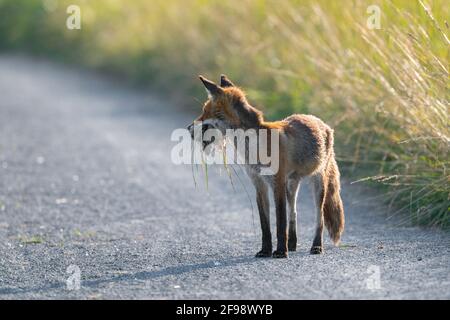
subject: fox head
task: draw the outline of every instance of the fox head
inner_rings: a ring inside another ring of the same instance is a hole
[[[224,134],[226,129],[243,129],[258,128],[263,120],[262,112],[250,106],[243,91],[237,87],[223,74],[219,85],[201,76],[199,76],[208,94],[208,100],[204,103],[201,115],[191,124],[188,127],[192,137],[194,140],[194,126],[201,126],[202,133],[209,129],[215,129],[219,130]],[[207,144],[204,143],[205,148]]]

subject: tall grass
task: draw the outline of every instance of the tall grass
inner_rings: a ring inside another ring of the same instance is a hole
[[[124,77],[187,97],[185,104],[197,106],[194,97],[203,93],[195,76],[201,72],[213,77],[223,73],[247,89],[251,100],[264,109],[269,118],[278,118],[294,112],[311,113],[320,116],[335,128],[338,158],[348,176],[383,186],[388,202],[407,219],[419,224],[450,227],[449,146],[449,28],[446,20],[450,15],[450,7],[446,0],[351,1],[345,0],[268,0],[212,1],[144,0],[128,1],[98,0],[26,1],[0,0],[0,47],[31,50],[36,53],[45,53],[115,72]],[[65,29],[66,10],[67,4],[79,4],[82,10],[82,31]],[[367,7],[374,4],[381,8],[381,29],[370,30],[367,25]]]

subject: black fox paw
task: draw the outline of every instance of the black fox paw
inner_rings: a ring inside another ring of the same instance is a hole
[[[322,254],[323,252],[323,248],[320,246],[313,246],[310,251],[310,254]]]
[[[285,251],[281,251],[277,250],[273,252],[272,257],[275,258],[288,258],[288,253]]]
[[[255,256],[255,257],[260,258],[271,257],[271,251],[268,251],[262,250],[258,252]]]
[[[295,242],[289,242],[288,245],[288,251],[296,251],[297,247],[297,243]]]

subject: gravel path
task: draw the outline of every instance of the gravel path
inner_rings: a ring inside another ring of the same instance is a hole
[[[299,249],[287,259],[254,259],[260,245],[259,221],[252,186],[237,183],[234,191],[225,175],[213,170],[210,174],[209,192],[202,186],[195,188],[190,166],[175,166],[170,160],[170,151],[175,143],[169,140],[173,129],[186,126],[194,117],[145,93],[130,89],[92,73],[24,57],[0,55],[0,299],[45,298],[107,299],[112,298],[153,299],[245,299],[318,299],[379,298],[407,299],[450,298],[450,235],[442,231],[396,226],[395,221],[386,221],[386,211],[377,199],[359,185],[344,183],[343,194],[347,223],[342,248],[334,248],[326,236],[325,255],[308,255],[314,231],[314,214],[308,184],[303,185],[299,199]],[[78,267],[81,275],[80,289],[67,283],[68,276],[75,280]],[[244,189],[252,197],[253,207]]]

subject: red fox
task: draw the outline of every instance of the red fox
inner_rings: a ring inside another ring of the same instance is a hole
[[[308,115],[294,114],[280,121],[272,122],[265,121],[263,113],[249,104],[243,91],[232,83],[226,76],[222,74],[220,86],[199,75],[208,93],[208,99],[204,105],[202,114],[187,128],[194,139],[194,127],[200,123],[202,132],[206,129],[213,128],[223,131],[227,129],[264,129],[277,131],[279,138],[279,162],[278,171],[272,175],[261,175],[257,164],[245,165],[245,170],[255,187],[257,204],[262,232],[262,248],[255,257],[288,258],[288,251],[297,251],[297,218],[296,201],[300,183],[303,177],[312,176],[313,190],[317,212],[315,235],[310,253],[319,254],[323,252],[323,226],[325,225],[334,244],[338,245],[344,229],[344,211],[340,193],[340,173],[335,159],[333,130],[316,116]],[[272,240],[270,227],[269,202],[269,186],[273,193],[276,212],[277,245],[276,250],[272,252]],[[289,224],[287,218],[289,211]]]

